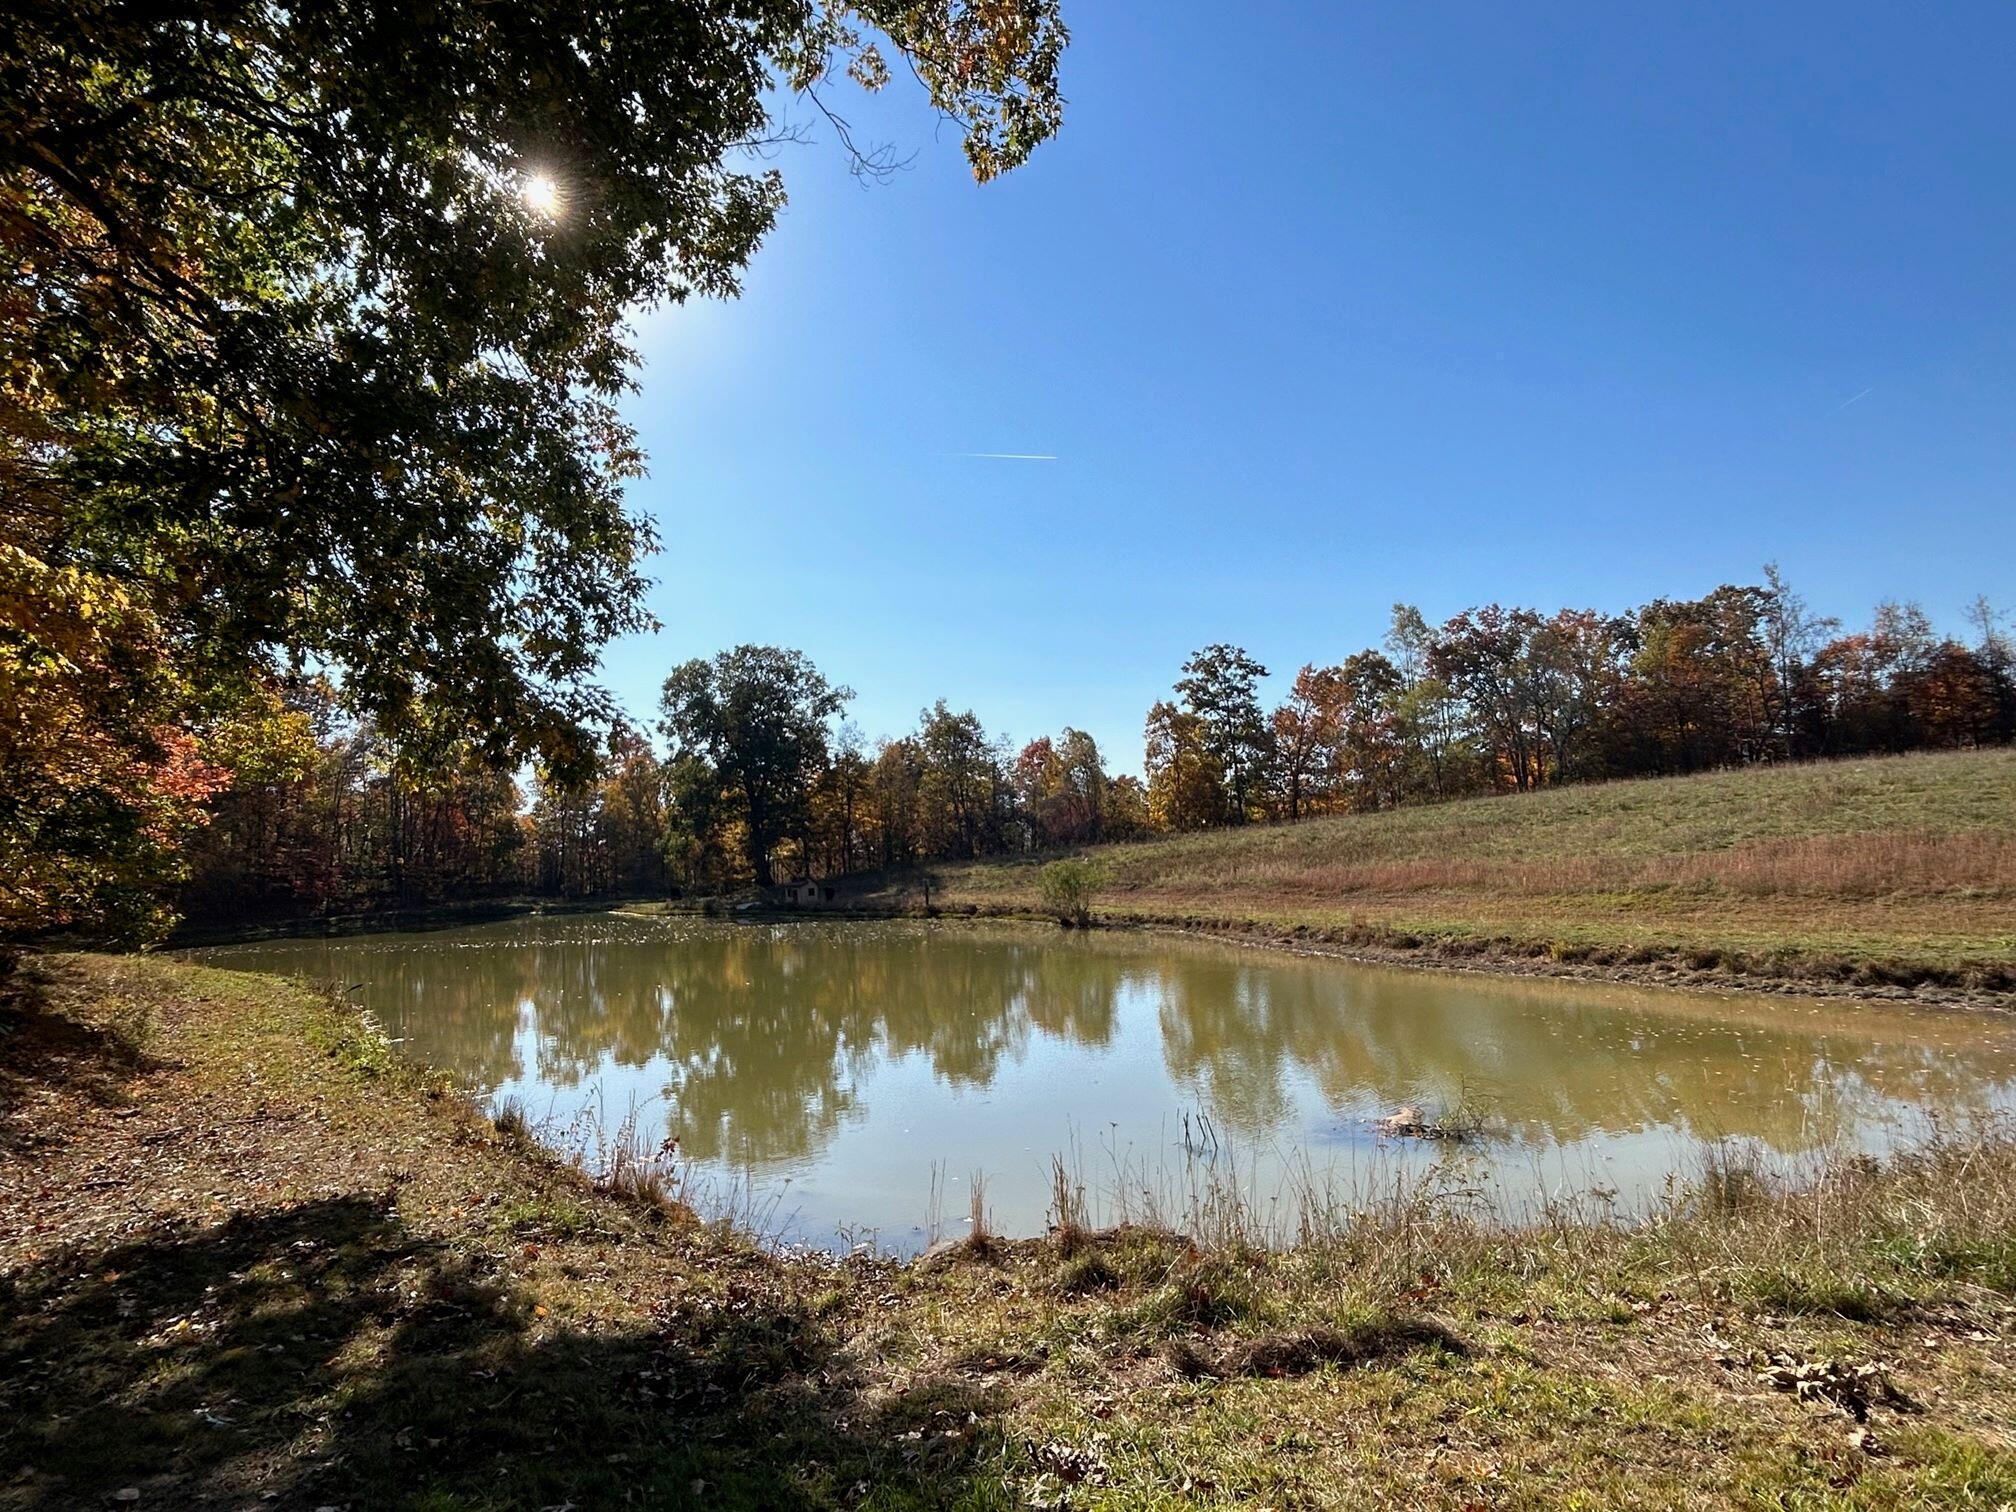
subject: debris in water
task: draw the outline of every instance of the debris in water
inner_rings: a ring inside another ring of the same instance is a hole
[[[1368,1120],[1381,1136],[1453,1141],[1466,1141],[1482,1135],[1482,1124],[1477,1118],[1459,1113],[1449,1113],[1431,1118],[1409,1103],[1383,1118]]]

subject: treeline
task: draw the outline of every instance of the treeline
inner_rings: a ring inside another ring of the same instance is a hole
[[[1112,775],[1092,736],[1073,729],[1014,748],[971,713],[937,703],[910,734],[869,745],[839,717],[852,694],[829,686],[801,654],[776,648],[744,647],[678,669],[667,682],[662,711],[663,752],[632,724],[616,724],[593,782],[562,786],[533,771],[522,784],[476,761],[415,770],[369,728],[339,720],[327,686],[309,681],[287,691],[289,710],[313,732],[299,761],[220,795],[194,845],[181,909],[198,922],[349,912],[518,895],[570,898],[711,893],[801,874],[825,875],[1137,837],[1147,832],[1146,791],[1138,778]]]
[[[1670,775],[1732,765],[2005,743],[2016,737],[2016,653],[1994,610],[1977,599],[1967,641],[1941,636],[1917,605],[1883,603],[1866,630],[1844,634],[1835,620],[1814,615],[1772,566],[1760,586],[1725,585],[1694,601],[1660,599],[1620,615],[1587,609],[1473,608],[1433,628],[1413,605],[1396,605],[1385,641],[1332,665],[1305,664],[1281,705],[1266,711],[1256,689],[1266,670],[1237,646],[1209,646],[1187,662],[1172,699],[1155,705],[1146,724],[1149,819],[1154,829],[1177,830],[1342,812],[1619,777]]]
[[[305,733],[297,760],[214,797],[182,903],[198,919],[343,911],[512,894],[578,897],[711,893],[803,874],[823,877],[1073,846],[1218,825],[1278,821],[1616,777],[1671,774],[1741,764],[2008,742],[2016,735],[2016,653],[1996,614],[1978,602],[1965,640],[1941,636],[1916,606],[1884,604],[1858,633],[1813,614],[1772,568],[1761,586],[1724,586],[1697,600],[1659,600],[1622,614],[1483,606],[1432,627],[1416,607],[1396,605],[1383,645],[1300,670],[1285,698],[1270,711],[1258,693],[1267,670],[1238,646],[1201,649],[1146,721],[1145,782],[1114,773],[1091,735],[1073,728],[1017,746],[941,699],[910,733],[869,744],[844,717],[852,691],[831,685],[800,652],[748,645],[676,668],[665,683],[654,735],[618,721],[589,783],[556,783],[535,770],[522,783],[476,760],[414,769],[367,727],[342,719],[328,687],[308,680],[285,691],[288,715]]]

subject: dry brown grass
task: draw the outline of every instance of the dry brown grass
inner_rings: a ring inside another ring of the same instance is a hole
[[[1668,883],[1681,886],[1716,887],[1746,894],[1874,898],[1887,897],[1936,897],[1952,894],[2000,898],[2016,897],[2016,838],[1991,832],[1944,834],[1890,832],[1774,840],[1744,845],[1723,853],[1672,858],[1643,870],[1637,885]]]
[[[1657,888],[1729,891],[1751,896],[1932,897],[1956,893],[1974,897],[2016,898],[2016,837],[1978,832],[1963,834],[1888,833],[1785,837],[1749,842],[1721,851],[1646,857],[1560,856],[1534,861],[1422,857],[1379,862],[1323,864],[1283,860],[1258,862],[1238,871],[1241,886],[1255,893],[1282,896],[1404,895],[1418,893],[1484,891],[1532,896]]]

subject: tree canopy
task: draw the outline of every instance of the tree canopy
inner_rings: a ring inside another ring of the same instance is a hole
[[[704,761],[741,821],[745,858],[759,886],[772,882],[772,854],[781,839],[803,836],[814,786],[828,765],[830,725],[853,695],[850,689],[832,687],[801,652],[746,644],[707,660],[693,659],[672,671],[663,691],[664,731],[678,756]]]
[[[521,0],[412,6],[387,0],[19,1],[0,14],[0,301],[0,543],[54,574],[37,582],[118,594],[191,689],[257,685],[293,665],[327,674],[344,705],[401,748],[448,766],[463,753],[584,776],[613,710],[590,676],[604,641],[647,624],[641,566],[655,535],[622,495],[644,462],[617,407],[636,370],[627,320],[649,305],[729,293],[784,202],[781,177],[751,152],[793,136],[791,100],[818,105],[838,77],[877,89],[900,61],[961,133],[972,172],[983,181],[1015,166],[1057,129],[1063,28],[1053,0]],[[0,633],[30,661],[47,659],[25,596],[0,599]],[[150,727],[199,733],[209,710],[159,708]]]

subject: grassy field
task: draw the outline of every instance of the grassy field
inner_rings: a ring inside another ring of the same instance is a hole
[[[2005,993],[2016,989],[2016,749],[1756,769],[1591,786],[1094,848],[1109,878],[1094,907],[1102,918],[1220,927],[1232,925],[1380,951],[1666,974]],[[1036,910],[1039,859],[939,867],[932,902],[951,908]],[[862,892],[864,903],[915,898],[915,883],[900,878]]]
[[[559,1507],[1734,1507],[2005,1508],[2016,1503],[2016,1146],[2003,1128],[1954,1129],[1936,1145],[1887,1162],[1840,1161],[1788,1192],[1725,1160],[1704,1159],[1702,1181],[1642,1224],[1559,1219],[1509,1231],[1415,1194],[1323,1224],[1285,1255],[1147,1229],[1094,1235],[1075,1228],[1067,1191],[1048,1239],[962,1243],[922,1263],[767,1255],[663,1202],[609,1193],[395,1058],[367,1020],[298,986],[156,959],[67,957],[31,961],[0,1004],[0,1506]]]

